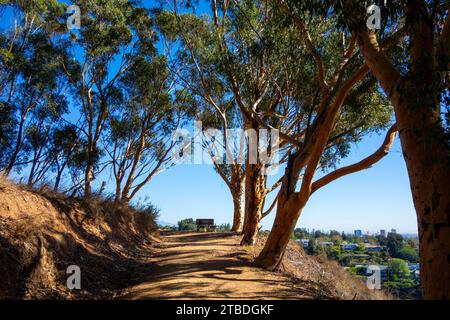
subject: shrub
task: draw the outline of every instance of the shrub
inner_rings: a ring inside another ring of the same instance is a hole
[[[196,229],[196,225],[195,221],[191,218],[187,219],[184,219],[178,222],[178,230],[181,231],[195,231]]]

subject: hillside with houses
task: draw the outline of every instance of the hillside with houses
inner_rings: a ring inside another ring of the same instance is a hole
[[[292,237],[311,255],[323,255],[332,260],[338,261],[341,266],[357,277],[367,279],[372,277],[379,272],[381,285],[383,289],[401,298],[411,298],[420,296],[420,271],[418,241],[417,237],[403,236],[393,229],[387,233],[384,229],[374,235],[368,233],[364,234],[359,230],[355,230],[353,234],[340,233],[336,231],[326,233],[319,231],[308,231],[304,229],[296,229]]]

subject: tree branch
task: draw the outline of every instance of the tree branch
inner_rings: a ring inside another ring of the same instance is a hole
[[[318,70],[317,75],[319,82],[320,86],[323,88],[329,87],[325,79],[325,69],[322,58],[319,53],[315,47],[313,43],[310,35],[305,25],[300,17],[296,15],[292,15],[292,18],[295,24],[299,29],[301,33],[304,37],[306,46],[308,50],[313,57],[316,62]],[[288,15],[292,12],[285,2],[285,1],[281,0],[283,1],[279,1],[280,6]]]
[[[276,189],[282,184],[283,178],[282,176],[271,188],[266,189],[266,193],[265,191],[266,194],[273,192]]]
[[[357,32],[359,46],[367,64],[376,77],[380,82],[385,92],[390,95],[395,85],[401,78],[400,72],[395,67],[383,52],[378,42],[375,32],[362,30]]]
[[[260,221],[270,214],[271,212],[274,208],[278,201],[279,196],[277,195],[273,202],[267,211],[263,212],[261,216]]]
[[[379,149],[369,156],[359,162],[339,169],[329,174],[314,182],[312,186],[311,194],[319,189],[335,180],[347,175],[364,170],[370,167],[379,161],[388,154],[391,147],[393,143],[398,129],[395,123],[388,131],[385,139]]]

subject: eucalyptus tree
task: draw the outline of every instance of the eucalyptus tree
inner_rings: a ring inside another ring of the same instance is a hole
[[[56,192],[60,191],[61,185],[63,182],[64,172],[67,170],[74,172],[77,170],[76,161],[76,155],[82,152],[83,141],[81,140],[79,131],[73,124],[60,124],[51,131],[50,144],[48,151],[47,159],[50,159],[50,169],[54,174],[54,179],[53,190]]]
[[[0,17],[5,24],[0,33],[0,96],[9,102],[14,91],[16,82],[20,77],[21,61],[29,48],[29,41],[33,39],[36,34],[54,35],[62,31],[62,21],[65,5],[56,1],[37,0],[33,1],[7,0],[2,0],[0,3]],[[9,22],[10,26],[6,26],[7,22]]]
[[[133,63],[120,80],[124,95],[123,105],[111,110],[109,121],[109,128],[110,134],[107,138],[107,142],[110,146],[105,147],[111,158],[113,175],[116,182],[115,201],[126,205],[157,173],[171,165],[172,150],[176,142],[171,140],[171,133],[192,115],[193,106],[186,103],[186,97],[182,90],[171,93],[173,86],[172,76],[167,67],[166,58],[155,55],[150,57],[139,57],[134,59]]]
[[[62,89],[66,83],[59,58],[66,53],[67,43],[60,41],[61,25],[61,17],[65,6],[56,2],[35,1],[37,2],[6,1],[0,5],[13,11],[14,25],[2,31],[0,46],[0,74],[1,84],[0,91],[2,114],[2,129],[6,132],[2,134],[2,156],[1,167],[4,175],[9,175],[14,168],[27,163],[28,159],[25,140],[27,132],[34,136],[33,143],[44,142],[37,138],[34,118],[42,122],[48,121],[50,117],[59,115],[66,110]]]
[[[227,134],[227,130],[239,128],[241,121],[232,96],[231,90],[227,87],[221,67],[221,57],[218,53],[214,35],[208,27],[208,22],[192,14],[178,14],[176,6],[172,11],[162,11],[156,12],[156,21],[164,41],[166,49],[175,47],[178,42],[184,46],[173,52],[168,49],[166,54],[171,57],[170,68],[176,76],[177,84],[189,92],[198,110],[196,119],[201,121],[204,128],[220,128],[222,132],[221,137],[212,144],[211,139],[216,137],[206,136],[203,131],[199,137],[204,148],[211,151],[216,148],[218,142],[222,148],[219,152],[221,156],[208,152],[216,171],[226,184],[229,189],[233,200],[234,210],[232,231],[241,232],[244,216],[244,200],[245,164],[238,161],[238,155],[234,151],[234,143]]]
[[[152,29],[152,23],[147,10],[134,1],[119,0],[115,1],[87,0],[78,0],[72,2],[81,9],[81,27],[78,31],[74,31],[71,36],[74,42],[74,46],[81,57],[69,65],[65,65],[67,74],[76,90],[77,101],[80,105],[80,112],[83,119],[81,129],[85,142],[83,159],[78,159],[83,162],[84,172],[84,192],[88,197],[91,193],[91,183],[95,176],[99,166],[99,161],[105,153],[101,149],[100,142],[110,110],[122,103],[122,93],[118,87],[120,79],[131,66],[137,57],[151,55],[155,50],[154,45],[155,35]]]
[[[265,112],[264,119],[275,126],[279,126],[282,121],[271,115],[271,111],[280,101],[280,91],[284,89],[268,79],[279,77],[280,67],[283,63],[279,57],[279,51],[272,49],[277,42],[277,37],[274,27],[266,24],[270,20],[264,7],[267,3],[235,2],[231,3],[226,1],[219,3],[212,1],[212,15],[199,17],[188,13],[179,14],[175,5],[172,12],[164,11],[160,16],[160,29],[170,37],[180,41],[179,59],[183,68],[178,72],[186,86],[193,94],[198,96],[208,110],[216,112],[221,120],[225,143],[226,154],[230,153],[226,135],[228,126],[227,111],[231,106],[237,106],[243,123],[242,129],[256,134],[250,139],[246,139],[247,151],[258,146],[269,154],[271,149],[267,141],[259,135],[259,129],[265,129],[254,117],[252,109],[257,109]],[[253,245],[258,231],[265,199],[268,193],[276,189],[281,182],[277,182],[272,186],[267,186],[267,173],[269,165],[256,156],[253,160],[250,153],[246,151],[245,164],[245,214],[242,245]],[[222,171],[221,177],[230,183],[232,189],[239,185],[244,178],[241,173],[243,167],[232,162],[231,168],[234,172],[235,181],[230,181]],[[232,193],[236,207],[240,205],[239,192]],[[220,166],[216,166],[217,171],[221,173]],[[218,9],[222,10],[222,14],[217,14]]]
[[[450,150],[449,135],[450,27],[449,1],[403,0],[377,4],[381,7],[380,24],[381,31],[376,32],[366,27],[367,16],[365,7],[355,1],[332,1],[335,12],[344,26],[357,37],[359,48],[367,65],[375,76],[394,107],[403,153],[407,168],[418,222],[420,243],[421,281],[424,297],[433,299],[450,298]],[[394,34],[397,34],[395,45],[404,49],[394,55],[383,50],[383,43]]]
[[[277,212],[271,232],[263,249],[256,260],[256,265],[273,270],[280,266],[288,242],[300,215],[313,193],[339,178],[368,168],[383,158],[388,152],[394,140],[397,129],[395,124],[391,126],[380,148],[371,155],[352,165],[336,169],[340,159],[348,154],[352,143],[358,142],[366,133],[381,130],[391,121],[391,109],[385,98],[377,91],[376,80],[369,73],[369,69],[356,51],[356,38],[345,34],[336,29],[334,23],[327,10],[322,11],[322,15],[314,16],[307,10],[296,10],[282,2],[272,8],[275,17],[281,19],[289,32],[290,48],[285,65],[288,72],[293,72],[298,81],[291,81],[292,85],[283,98],[287,99],[287,114],[290,132],[286,130],[281,134],[282,140],[292,146],[286,155],[287,161],[280,191],[277,196]],[[258,112],[253,113],[264,128],[269,126]],[[322,177],[314,178],[322,170],[326,171]]]
[[[55,156],[52,147],[52,140],[55,130],[59,130],[61,124],[60,119],[63,113],[67,112],[67,103],[62,95],[55,96],[53,100],[47,99],[44,105],[37,108],[32,112],[31,117],[24,134],[24,150],[27,154],[26,159],[29,165],[28,186],[34,186],[38,183],[43,182],[47,179],[55,160]]]
[[[245,144],[246,138],[244,133],[239,131],[232,131],[232,135],[226,134],[221,134],[217,138],[214,132],[210,132],[211,129],[207,129],[206,131],[201,133],[203,141],[202,145],[208,152],[211,157],[215,170],[223,180],[228,187],[233,200],[233,223],[230,231],[239,233],[242,232],[245,212],[245,176],[246,178],[245,164],[243,160],[246,156]],[[236,106],[231,99],[225,110],[225,118],[222,118],[218,113],[213,110],[203,110],[200,120],[204,128],[223,128],[221,130],[238,129],[242,127],[242,118]],[[221,142],[217,140],[221,138]]]

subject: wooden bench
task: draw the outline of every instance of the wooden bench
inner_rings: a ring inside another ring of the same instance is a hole
[[[196,223],[197,232],[203,231],[203,232],[207,231],[208,232],[215,232],[217,227],[214,223],[214,219],[198,219],[197,218]]]

